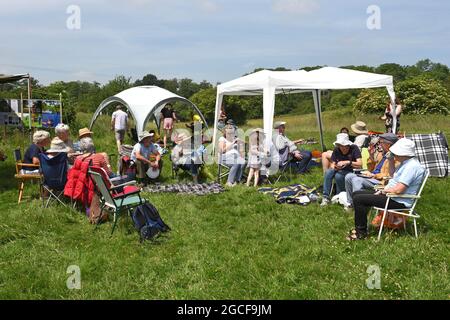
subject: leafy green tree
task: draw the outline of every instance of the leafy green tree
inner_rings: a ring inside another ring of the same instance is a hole
[[[183,97],[188,98],[200,90],[200,89],[199,85],[192,80],[187,78],[183,78],[178,81],[178,94]]]
[[[146,85],[153,86],[161,86],[163,85],[163,81],[158,79],[155,75],[151,74],[147,74],[140,80],[136,80],[134,84],[134,86],[142,86]]]
[[[358,96],[353,106],[353,113],[356,115],[362,114],[375,113],[382,114],[386,108],[386,104],[389,98],[386,89],[364,89]]]
[[[396,87],[397,94],[403,106],[403,113],[408,114],[422,114],[435,113],[449,115],[449,109],[450,97],[445,87],[438,81],[425,76],[421,76],[399,82]],[[389,98],[385,89],[369,89],[361,91],[353,106],[354,114],[363,113],[383,113]]]
[[[381,74],[385,74],[394,76],[393,77],[395,82],[401,81],[405,79],[407,74],[407,73],[406,69],[402,66],[398,64],[394,63],[384,63],[386,64],[382,64],[375,68],[374,72]]]
[[[217,91],[216,88],[209,88],[205,89],[202,89],[190,97],[190,101],[194,103],[197,106],[204,116],[208,123],[212,123],[214,119],[215,111],[216,95]]]
[[[421,114],[435,113],[448,115],[449,111],[450,97],[445,87],[438,81],[421,76],[401,82],[396,86],[397,93],[404,106],[403,113]]]

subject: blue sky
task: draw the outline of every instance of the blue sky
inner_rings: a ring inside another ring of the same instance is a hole
[[[43,84],[59,80],[85,80],[103,83],[117,75],[122,74],[136,79],[153,72],[158,78],[190,78],[196,81],[225,82],[259,67],[274,67],[281,66],[294,69],[314,65],[376,65],[387,62],[410,64],[424,58],[450,65],[450,25],[449,21],[450,1],[322,0],[133,0],[126,1],[116,0],[18,0],[12,1],[0,0],[0,73],[16,73],[29,72]],[[81,10],[81,29],[69,30],[65,24],[70,15],[66,12],[68,5],[78,5]],[[369,30],[366,25],[369,15],[366,11],[369,5],[378,5],[381,11],[381,30]]]

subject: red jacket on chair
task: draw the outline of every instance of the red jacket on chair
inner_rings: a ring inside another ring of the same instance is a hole
[[[88,175],[88,171],[90,164],[91,160],[85,160],[86,157],[78,157],[75,161],[73,167],[69,170],[68,175],[67,182],[65,186],[64,194],[72,199],[81,203],[86,207],[89,207],[93,197],[94,191],[94,185],[92,181]]]

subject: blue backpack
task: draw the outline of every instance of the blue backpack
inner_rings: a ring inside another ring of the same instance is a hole
[[[167,232],[172,229],[163,221],[158,212],[156,208],[150,203],[146,202],[135,209],[132,215],[133,222],[136,229],[139,233],[141,242],[145,240],[152,240],[162,232]]]

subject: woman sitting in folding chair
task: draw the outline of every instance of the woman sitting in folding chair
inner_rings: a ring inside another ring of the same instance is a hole
[[[33,142],[30,146],[26,151],[24,155],[23,164],[28,164],[35,165],[30,167],[26,166],[22,166],[23,174],[34,173],[38,173],[39,169],[34,166],[40,165],[39,155],[45,152],[45,147],[49,145],[50,141],[50,135],[48,131],[38,130],[33,135]]]
[[[48,149],[46,153],[42,153],[39,155],[40,165],[40,169],[43,177],[42,184],[42,198],[46,208],[52,200],[57,201],[65,206],[65,205],[61,198],[63,194],[65,185],[67,181],[68,160],[68,156],[67,154],[70,150],[60,138],[56,137],[51,141],[50,149]],[[46,198],[48,202],[45,202]]]
[[[353,202],[355,210],[355,229],[351,230],[346,240],[357,240],[366,238],[368,233],[367,222],[367,216],[372,206],[384,208],[389,200],[387,209],[405,209],[411,207],[415,200],[411,197],[400,197],[402,195],[416,195],[421,187],[425,174],[425,170],[415,157],[415,146],[414,142],[406,138],[402,138],[395,143],[389,150],[394,156],[396,161],[400,162],[400,165],[395,172],[393,178],[383,190],[377,191],[371,190],[358,191],[353,194]],[[391,198],[385,194],[395,194],[399,196]]]
[[[241,180],[243,173],[245,165],[245,161],[244,157],[242,153],[242,147],[244,143],[242,140],[237,138],[236,134],[236,130],[234,126],[229,124],[224,127],[224,136],[219,138],[219,144],[220,160],[219,166],[223,164],[224,165],[230,168],[226,185],[229,186],[234,186]]]
[[[345,176],[354,171],[352,170],[361,168],[362,161],[361,157],[361,153],[356,145],[355,145],[349,140],[349,136],[345,133],[339,133],[336,137],[337,140],[333,143],[335,147],[331,157],[332,163],[330,168],[324,173],[323,196],[320,206],[327,206],[330,202],[330,195],[331,197],[333,178],[336,184],[336,194],[345,191]]]

